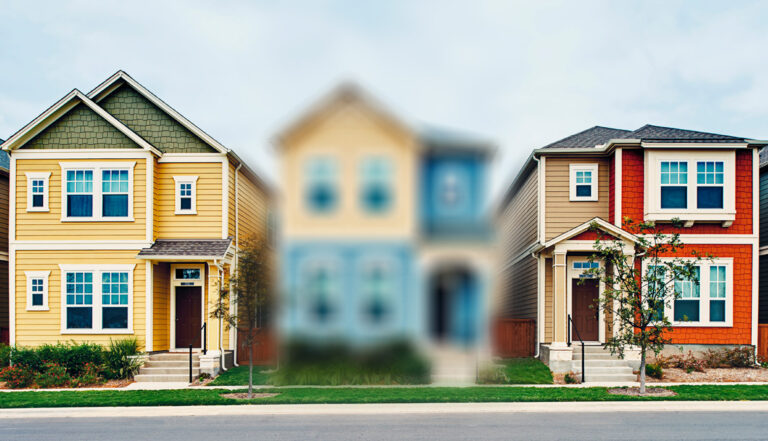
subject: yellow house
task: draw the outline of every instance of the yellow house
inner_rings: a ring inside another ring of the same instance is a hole
[[[269,237],[267,229],[271,192],[266,184],[238,157],[121,70],[87,94],[73,90],[2,144],[11,157],[9,233],[10,301],[9,325],[11,345],[32,346],[53,342],[84,341],[106,344],[112,339],[134,336],[148,353],[207,348],[200,358],[201,370],[216,372],[221,364],[234,362],[237,336],[210,314],[220,301],[219,292],[235,269],[239,243],[251,236]]]

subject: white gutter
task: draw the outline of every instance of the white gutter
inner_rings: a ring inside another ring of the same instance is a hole
[[[239,175],[239,171],[242,166],[242,162],[241,161],[235,170],[235,252],[235,256],[233,260],[233,265],[234,269],[233,274],[237,274],[238,269],[239,251],[239,183],[238,179]],[[237,359],[238,351],[238,328],[235,326],[235,333],[233,349],[233,362],[234,366],[239,366]],[[230,289],[230,309],[234,308],[235,317],[237,317],[237,303],[233,304],[232,290]],[[231,289],[231,279],[230,281],[230,287]]]

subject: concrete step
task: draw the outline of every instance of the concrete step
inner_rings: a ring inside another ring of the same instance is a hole
[[[602,352],[596,352],[592,353],[585,353],[585,359],[587,360],[591,359],[598,360],[619,360],[618,356],[613,355],[608,352],[600,353]],[[581,360],[581,351],[573,351],[573,360]]]
[[[161,361],[151,360],[144,363],[142,367],[161,368],[170,368],[181,367],[188,368],[189,366],[188,361]],[[199,368],[200,362],[193,360],[192,364],[193,368]]]
[[[586,382],[607,382],[605,383],[614,382],[637,382],[637,376],[633,374],[590,374],[588,371],[585,377]]]
[[[156,353],[149,356],[149,361],[189,361],[189,353]],[[193,362],[200,359],[199,358],[198,354],[194,353],[193,352]]]
[[[173,374],[150,374],[152,375],[139,374],[134,377],[135,382],[188,382],[189,380],[188,374],[181,375]],[[193,374],[193,381],[198,378],[198,375]]]
[[[188,367],[165,367],[167,368],[159,367],[143,367],[139,370],[141,375],[150,375],[167,374],[184,375],[188,375],[189,369]],[[199,368],[192,368],[193,375],[199,375]]]
[[[587,368],[592,367],[626,367],[630,366],[630,362],[626,360],[606,359],[591,359],[587,358],[584,362]],[[579,358],[574,365],[581,366],[581,361]]]
[[[595,374],[633,374],[633,369],[627,366],[623,367],[592,367],[588,366],[584,369],[588,375]],[[580,372],[580,365],[579,370]]]

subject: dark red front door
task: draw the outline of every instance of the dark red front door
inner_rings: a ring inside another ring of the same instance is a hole
[[[201,323],[201,287],[175,287],[175,347],[180,349],[183,348],[188,348],[190,344],[195,348],[201,348],[201,337],[200,333]]]
[[[576,330],[584,341],[598,341],[599,337],[599,285],[597,279],[584,279],[582,283],[575,279],[572,282],[572,314],[573,324],[576,329],[572,330],[572,339],[576,341],[577,337]]]

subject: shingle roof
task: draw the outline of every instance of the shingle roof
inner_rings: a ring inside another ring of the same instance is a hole
[[[639,129],[632,131],[596,126],[547,145],[541,148],[593,148],[597,145],[601,145],[612,139],[639,139],[646,142],[666,142],[671,143],[675,142],[724,143],[745,143],[746,138],[712,133],[672,128],[647,124]]]
[[[10,166],[10,160],[9,156],[7,152],[3,150],[0,150],[0,168],[4,168],[8,170],[9,170]],[[0,144],[1,144],[5,141],[1,139],[0,139]]]
[[[138,256],[142,257],[165,256],[175,256],[215,258],[224,258],[229,247],[232,241],[232,237],[225,239],[159,239],[154,242],[151,247],[140,250]]]
[[[448,128],[430,125],[419,125],[415,130],[421,142],[425,147],[438,149],[442,148],[453,149],[492,150],[494,149],[493,143],[486,139],[470,133]]]
[[[597,145],[603,144],[611,139],[619,138],[623,138],[631,131],[600,126],[595,126],[547,145],[541,148],[593,148]]]

